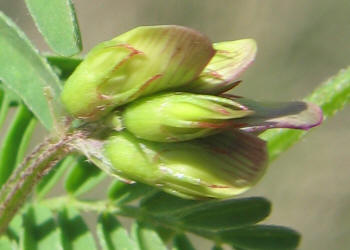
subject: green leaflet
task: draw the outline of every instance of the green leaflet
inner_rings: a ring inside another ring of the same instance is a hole
[[[95,242],[92,235],[79,213],[79,212],[72,208],[69,208],[69,203],[67,207],[59,211],[58,218],[58,223],[60,228],[61,236],[61,242],[63,246],[63,249],[76,250],[93,250],[97,249]]]
[[[263,198],[258,197],[224,200],[203,201],[187,200],[183,199],[161,192],[159,192],[147,198],[142,200],[141,205],[144,209],[155,217],[173,221],[179,225],[183,229],[192,231],[197,233],[204,232],[212,232],[219,230],[234,228],[240,227],[256,223],[264,219],[270,212],[270,202]]]
[[[0,186],[5,183],[7,179],[10,175],[15,167],[18,159],[22,157],[24,149],[27,144],[31,134],[33,125],[30,125],[33,116],[30,111],[22,104],[18,109],[14,118],[2,143],[0,153]],[[28,126],[29,131],[26,132]],[[21,146],[23,141],[23,146]],[[21,150],[18,149],[21,148]]]
[[[212,250],[222,250],[224,249],[220,246],[217,245],[213,246]],[[234,250],[243,250],[241,249],[237,249],[239,248],[235,247]]]
[[[19,28],[7,17],[2,13],[0,12],[0,71],[0,79],[7,87],[18,95],[46,128],[46,129],[50,130],[53,124],[52,118],[44,92],[44,90],[46,87],[55,100],[60,92],[60,85],[58,79],[44,58],[41,57]],[[60,111],[60,104],[54,101],[53,104],[58,113]]]
[[[247,198],[209,201],[191,209],[184,209],[180,215],[176,216],[182,227],[188,230],[193,230],[197,232],[204,231],[209,231],[225,230],[244,226],[254,224],[262,220],[270,214],[270,204],[266,199],[258,197]]]
[[[11,107],[15,106],[14,107],[18,106],[18,105],[21,101],[21,100],[14,92],[10,90],[0,81],[0,96],[2,96],[0,99],[0,100],[4,100],[5,96],[6,97],[8,104]],[[4,118],[2,115],[0,119]],[[4,116],[5,116],[6,119],[6,113]],[[0,101],[1,105],[3,105],[2,103],[1,103]],[[1,126],[1,122],[0,124]]]
[[[108,213],[104,213],[99,216],[97,227],[97,231],[103,250],[134,250],[138,248],[135,242],[131,240],[127,232],[116,218],[112,214]]]
[[[77,66],[81,63],[82,59],[77,58],[73,58],[54,56],[48,56],[46,57],[51,66],[58,70],[59,71],[58,74],[61,79],[67,79],[73,72]]]
[[[174,237],[173,246],[172,250],[195,250],[195,249],[192,245],[188,238],[183,234],[179,234]]]
[[[10,107],[13,106],[18,106],[19,98],[11,91],[0,81],[0,129],[7,117],[8,112]]]
[[[186,209],[198,206],[203,203],[203,201],[184,199],[178,197],[164,192],[158,192],[150,196],[143,198],[141,201],[141,207],[149,212],[157,215],[158,216],[173,216],[174,214],[181,213],[185,209]]]
[[[1,236],[0,239],[0,249],[3,250],[13,250],[13,247],[11,242],[7,237],[3,236]]]
[[[142,201],[142,207],[153,216],[156,220],[166,224],[170,224],[182,230],[189,231],[205,237],[210,238],[218,242],[222,242],[232,244],[237,241],[241,240],[241,232],[246,232],[248,227],[254,234],[244,234],[242,237],[250,237],[258,242],[263,241],[269,234],[273,239],[278,241],[276,244],[283,244],[284,240],[290,239],[290,244],[297,244],[298,240],[298,234],[292,230],[286,231],[284,227],[280,230],[268,227],[266,231],[267,235],[264,237],[263,228],[255,228],[254,224],[264,219],[270,212],[270,204],[266,199],[258,197],[247,198],[226,200],[218,200],[203,202],[197,202],[190,200],[185,200],[162,193],[158,193]],[[236,241],[231,241],[230,235],[236,236]],[[281,239],[281,243],[277,240]]]
[[[350,100],[350,68],[341,71],[335,76],[331,78],[313,92],[312,94],[305,98],[305,100],[311,102],[320,106],[323,112],[324,119],[329,118],[327,117],[334,115],[338,111],[342,109]],[[268,141],[268,145],[270,160],[275,159],[279,154],[283,152],[299,140],[307,133],[304,131],[300,131],[285,129],[275,129],[273,130],[269,130],[261,134],[261,138]]]
[[[32,117],[27,126],[22,136],[21,143],[18,149],[17,155],[16,162],[15,166],[18,166],[23,160],[27,151],[32,135],[37,124],[37,121],[35,117]]]
[[[27,6],[38,28],[51,48],[57,53],[66,56],[70,56],[79,53],[82,48],[82,43],[78,24],[76,18],[74,7],[71,0],[52,0],[48,1],[44,0],[26,0]]]
[[[254,225],[247,227],[243,228],[234,230],[221,231],[212,237],[214,239],[218,242],[228,243],[232,245],[243,249],[266,250],[291,250],[296,248],[300,240],[300,235],[296,232],[288,228],[279,226],[263,225]]]
[[[0,129],[2,125],[6,118],[10,104],[10,100],[7,94],[1,89],[0,90]]]
[[[138,221],[133,224],[132,230],[134,238],[137,240],[140,249],[143,250],[167,250],[166,246],[165,245],[158,234],[150,224],[143,223]]]
[[[44,206],[34,205],[30,205],[26,211],[23,216],[23,230],[21,240],[21,249],[26,250],[48,250],[46,249],[58,250],[62,249],[59,238],[59,231],[53,216],[50,210]]]
[[[106,174],[98,168],[91,163],[87,161],[86,157],[81,156],[77,158],[75,166],[71,168],[66,178],[65,183],[65,188],[67,192],[75,195],[76,196],[80,195],[84,193],[92,188],[102,181],[106,176]]]
[[[22,223],[23,219],[21,214],[17,214],[12,220],[10,223],[6,233],[9,238],[10,239],[18,245],[19,245],[20,237],[21,237],[22,229],[23,228]]]
[[[144,183],[139,183],[127,184],[118,180],[114,182],[110,186],[108,190],[108,198],[112,200],[120,205],[121,204],[127,203],[140,197],[143,196],[156,192],[156,189],[148,185],[142,184]]]

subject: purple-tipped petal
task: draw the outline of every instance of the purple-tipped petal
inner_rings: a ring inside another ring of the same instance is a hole
[[[249,132],[262,131],[271,128],[286,128],[307,130],[320,124],[323,119],[322,110],[316,105],[312,103],[299,101],[293,102],[278,102],[274,103],[270,102],[258,102],[244,98],[225,95],[230,98],[236,100],[247,107],[255,113],[248,117],[236,119],[238,126],[243,130]]]

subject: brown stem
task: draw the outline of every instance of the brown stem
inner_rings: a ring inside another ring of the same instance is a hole
[[[13,217],[31,192],[35,184],[55,166],[57,162],[70,153],[74,149],[70,146],[70,142],[77,137],[77,133],[76,135],[66,135],[58,139],[54,137],[51,137],[47,139],[32,152],[14,172],[5,184],[0,191],[0,234],[4,233]]]

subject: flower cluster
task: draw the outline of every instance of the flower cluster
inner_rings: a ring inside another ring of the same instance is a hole
[[[185,198],[226,198],[241,193],[257,182],[264,173],[268,161],[265,142],[257,137],[258,132],[271,128],[284,128],[307,129],[317,125],[322,121],[322,112],[316,105],[304,102],[266,103],[224,93],[238,84],[237,78],[253,61],[257,50],[255,40],[249,39],[211,44],[208,38],[189,28],[170,26],[153,26],[136,28],[113,39],[100,44],[93,49],[66,82],[61,97],[63,104],[71,115],[88,123],[104,123],[108,128],[103,137],[98,138],[102,145],[97,157],[85,152],[98,166],[123,179],[138,181],[159,187],[166,191]]]

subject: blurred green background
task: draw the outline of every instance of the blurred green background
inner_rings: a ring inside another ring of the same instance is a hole
[[[74,0],[82,34],[85,53],[99,42],[109,39],[136,26],[162,24],[177,24],[195,28],[210,37],[213,42],[246,38],[255,38],[258,43],[258,54],[255,64],[242,76],[243,82],[233,93],[263,100],[295,100],[303,98],[319,84],[345,67],[350,64],[350,0],[295,0],[291,1],[261,0],[132,0],[125,1],[109,0]],[[273,211],[266,223],[289,226],[301,232],[303,237],[300,249],[337,250],[350,249],[350,122],[350,109],[347,108],[319,127],[314,129],[300,142],[270,165],[268,172],[261,182],[243,196],[264,196],[273,202]],[[17,23],[41,51],[49,51],[33,23],[22,1],[0,0],[0,9]],[[204,246],[198,249],[208,249]]]

